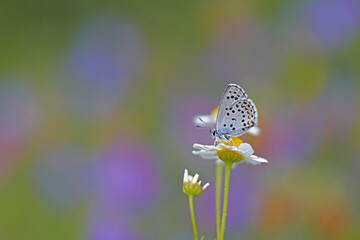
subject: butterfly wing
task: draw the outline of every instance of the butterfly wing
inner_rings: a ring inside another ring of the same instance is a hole
[[[235,84],[229,84],[225,90],[220,101],[219,110],[216,123],[216,130],[219,135],[234,136],[238,136],[242,134],[252,127],[257,125],[258,117],[258,113],[255,104],[248,97],[243,89],[239,86]]]

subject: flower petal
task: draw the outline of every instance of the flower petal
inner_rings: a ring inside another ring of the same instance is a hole
[[[242,162],[252,165],[257,166],[255,165],[259,165],[263,163],[267,163],[269,162],[265,159],[254,155],[251,155],[251,156],[244,158]]]
[[[261,133],[261,131],[259,127],[256,126],[251,128],[246,132],[248,133],[255,136],[259,136]]]
[[[216,150],[230,149],[231,150],[237,150],[237,147],[235,146],[230,146],[223,143],[221,143],[216,146]]]
[[[205,145],[200,144],[196,143],[194,145],[193,143],[193,148],[197,150],[205,150]]]
[[[195,143],[194,145],[193,143],[193,148],[195,148],[197,150],[218,150],[215,146],[211,145],[204,145]]]
[[[213,119],[212,115],[196,115],[193,119],[193,121],[194,125],[198,127],[213,128],[215,124],[214,117]]]
[[[203,190],[205,190],[210,184],[211,183],[207,183],[203,186]]]
[[[184,183],[187,182],[188,176],[188,170],[186,169],[185,168],[183,180]]]
[[[199,178],[199,174],[196,173],[192,180],[192,183],[195,184]]]
[[[238,152],[242,155],[246,157],[247,157],[253,154],[254,152],[254,151],[250,144],[246,143],[242,143],[242,145],[241,143],[237,149],[237,153]]]
[[[216,158],[216,151],[209,151],[201,150],[199,151],[192,151],[192,154],[201,156],[201,157],[209,159]]]

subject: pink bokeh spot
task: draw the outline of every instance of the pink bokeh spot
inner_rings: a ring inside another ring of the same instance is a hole
[[[8,82],[1,85],[0,92],[0,150],[1,154],[0,161],[0,182],[7,175],[9,174],[24,146],[35,133],[40,123],[41,117],[41,113],[38,100],[36,97],[32,87],[22,78],[13,78],[8,79]]]

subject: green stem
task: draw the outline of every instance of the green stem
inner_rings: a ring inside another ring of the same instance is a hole
[[[225,229],[227,213],[228,201],[229,183],[230,178],[230,174],[233,163],[229,161],[226,161],[225,164],[225,175],[224,190],[223,209],[221,226],[220,239],[220,240],[224,240]]]
[[[221,193],[223,169],[223,164],[221,163],[217,163],[216,166],[216,183],[215,188],[216,200],[215,198],[216,204],[216,227],[217,239],[220,239],[220,230],[221,224],[220,226],[221,214],[221,210],[220,206],[221,202]]]
[[[193,229],[194,235],[194,240],[198,240],[197,229],[195,216],[194,209],[193,199],[193,195],[189,195],[189,204],[191,216]]]

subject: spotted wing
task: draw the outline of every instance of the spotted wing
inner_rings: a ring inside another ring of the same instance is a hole
[[[248,97],[244,91],[241,87],[235,84],[229,84],[225,90],[221,99],[219,107],[219,111],[217,116],[216,129],[219,135],[234,136],[238,136],[242,134],[252,127],[257,125],[258,113],[255,104]]]

